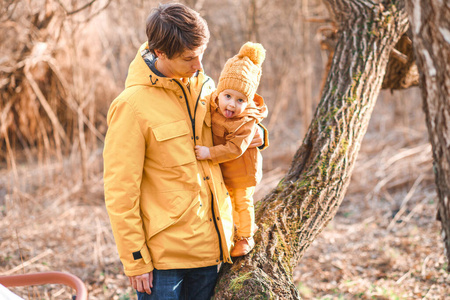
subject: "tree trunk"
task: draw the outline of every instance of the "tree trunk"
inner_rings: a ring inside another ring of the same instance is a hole
[[[423,107],[425,112],[430,141],[432,145],[434,162],[435,178],[438,194],[438,219],[442,224],[442,235],[445,246],[447,259],[450,263],[450,207],[449,203],[450,195],[450,97],[450,5],[448,1],[430,0],[415,1],[407,0],[407,8],[413,36],[414,47],[420,74],[420,83],[423,99]]]
[[[340,28],[340,36],[322,97],[302,145],[298,150],[287,174],[274,190],[256,205],[256,219],[259,229],[255,236],[256,245],[254,250],[247,256],[235,260],[233,265],[225,264],[220,272],[215,294],[216,299],[296,299],[300,297],[298,292],[292,281],[293,270],[298,264],[305,251],[336,213],[345,194],[361,143],[369,122],[383,79],[390,52],[400,37],[407,29],[407,17],[401,1],[384,1],[375,5],[372,1],[352,0],[327,0]]]

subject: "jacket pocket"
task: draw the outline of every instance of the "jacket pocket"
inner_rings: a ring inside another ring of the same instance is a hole
[[[141,211],[144,217],[144,224],[147,234],[147,239],[149,239],[158,233],[177,222],[192,206],[198,205],[199,201],[199,193],[191,191],[181,190],[180,191],[162,192],[157,192],[150,195],[142,195],[146,196],[146,200],[141,202]]]
[[[165,167],[173,167],[195,162],[195,157],[193,144],[190,138],[190,130],[184,119],[171,123],[159,125],[159,126],[151,129],[157,142],[158,150],[161,160],[161,164]]]

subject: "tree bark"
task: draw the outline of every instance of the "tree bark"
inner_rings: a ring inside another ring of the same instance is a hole
[[[259,229],[255,236],[256,247],[249,255],[235,260],[233,265],[225,264],[221,269],[215,292],[216,299],[297,299],[301,297],[292,281],[293,270],[298,264],[305,251],[336,213],[345,194],[361,143],[369,122],[384,76],[390,52],[407,28],[408,24],[403,2],[393,1],[382,1],[378,5],[371,1],[353,0],[327,0],[340,28],[340,36],[322,97],[302,145],[298,150],[287,174],[274,190],[256,205],[256,219]]]
[[[407,0],[406,3],[413,36],[414,47],[420,74],[420,83],[423,100],[423,107],[425,112],[430,141],[432,145],[434,162],[435,178],[438,195],[438,218],[442,225],[442,235],[445,246],[447,259],[450,263],[450,207],[449,203],[450,195],[450,97],[450,5],[449,1],[429,0]]]

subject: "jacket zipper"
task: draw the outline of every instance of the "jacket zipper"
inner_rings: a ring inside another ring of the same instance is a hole
[[[219,241],[220,255],[220,261],[223,261],[223,252],[221,238],[220,232],[218,228],[218,226],[216,222],[216,217],[214,211],[214,196],[212,192],[211,195],[211,205],[212,215],[215,227],[218,237]]]
[[[194,144],[196,144],[196,140],[195,138],[196,134],[195,129],[195,117],[198,104],[203,88],[205,85],[210,79],[211,78],[207,78],[207,80],[203,83],[198,96],[196,102],[194,110],[194,116],[192,116],[186,93],[181,83],[180,83],[176,80],[174,80],[180,87],[183,93],[190,120],[191,120],[191,125],[193,130],[194,140]]]
[[[196,102],[194,110],[194,117],[192,117],[192,115],[189,104],[188,102],[186,93],[181,83],[179,83],[176,79],[175,81],[180,87],[183,92],[185,99],[185,101],[192,127],[193,131],[194,139],[194,144],[196,144],[196,142],[195,135],[196,137],[195,128],[195,117],[198,104],[204,85],[211,79],[209,78],[203,83],[198,96]],[[220,232],[216,221],[216,218],[214,210],[214,196],[212,192],[211,194],[211,210],[214,224],[218,237],[219,243],[220,257],[220,261],[223,261],[223,252],[221,238]]]

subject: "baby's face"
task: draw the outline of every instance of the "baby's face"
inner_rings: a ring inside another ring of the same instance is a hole
[[[237,91],[229,89],[226,89],[220,93],[218,97],[219,99],[219,108],[222,113],[226,118],[230,118],[237,117],[244,111],[248,104],[247,97],[243,94]]]

